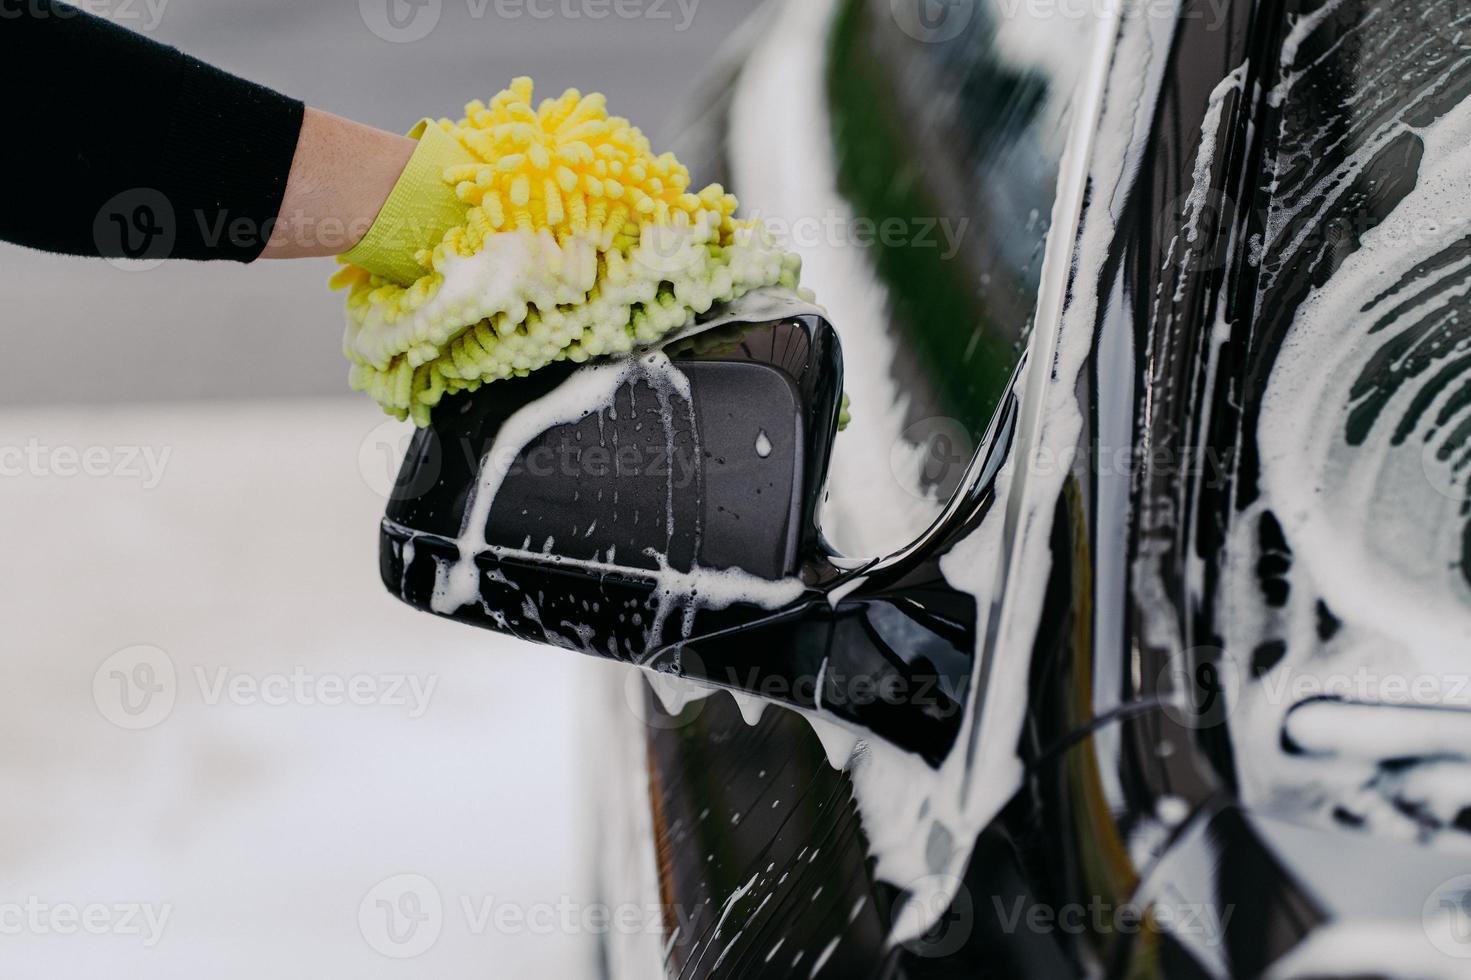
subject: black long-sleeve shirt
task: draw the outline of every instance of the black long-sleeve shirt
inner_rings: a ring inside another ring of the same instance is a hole
[[[304,113],[303,104],[70,6],[48,0],[0,0],[0,91],[4,92],[7,135],[0,139],[0,239],[55,252],[108,257],[254,260],[264,248],[282,200]]]

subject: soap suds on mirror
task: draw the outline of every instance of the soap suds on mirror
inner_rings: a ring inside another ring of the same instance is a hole
[[[671,459],[674,434],[674,403],[678,399],[692,414],[693,400],[688,379],[660,349],[645,349],[626,357],[582,366],[551,392],[519,409],[503,423],[489,452],[483,457],[455,546],[458,558],[438,561],[431,609],[446,616],[482,599],[480,556],[550,562],[599,574],[611,572],[652,581],[656,606],[645,631],[651,646],[658,644],[669,614],[682,613],[681,636],[690,636],[698,609],[717,609],[743,602],[773,609],[792,603],[805,591],[799,579],[769,581],[735,569],[709,569],[696,566],[685,572],[669,567],[665,554],[650,552],[660,567],[655,571],[613,565],[611,550],[608,562],[576,560],[552,554],[550,538],[540,553],[489,546],[485,533],[499,489],[524,448],[549,429],[578,422],[608,409],[620,389],[629,384],[645,384],[658,396]],[[800,295],[787,290],[763,288],[728,304],[715,316],[690,323],[660,343],[660,347],[690,335],[744,320],[754,322],[823,312]],[[673,476],[671,472],[665,525],[673,535]],[[586,634],[571,623],[569,627],[586,648]],[[528,618],[536,611],[528,596]]]

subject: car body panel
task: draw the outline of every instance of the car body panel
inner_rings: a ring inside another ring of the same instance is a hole
[[[1464,961],[1446,951],[1467,871],[1460,759],[1373,756],[1340,766],[1284,739],[1293,699],[1261,700],[1275,669],[1309,674],[1340,648],[1345,622],[1374,611],[1331,605],[1294,564],[1302,520],[1271,513],[1260,434],[1273,431],[1273,370],[1310,305],[1357,271],[1382,294],[1346,311],[1340,346],[1295,375],[1327,389],[1340,362],[1360,369],[1356,396],[1325,398],[1303,453],[1350,462],[1373,420],[1348,408],[1371,403],[1410,424],[1449,505],[1415,491],[1425,530],[1454,524],[1434,588],[1458,598],[1465,522],[1461,374],[1470,321],[1463,226],[1448,221],[1428,240],[1374,252],[1375,232],[1466,169],[1426,162],[1455,143],[1471,86],[1466,5],[1375,0],[1234,0],[1124,9],[1092,26],[1101,59],[1079,74],[1073,126],[1050,223],[1021,373],[996,396],[997,413],[948,505],[907,470],[867,503],[856,478],[924,413],[985,404],[947,370],[927,380],[924,364],[948,365],[942,336],[895,356],[906,339],[957,317],[954,294],[888,283],[925,272],[854,249],[812,248],[807,281],[832,304],[860,385],[854,411],[873,415],[835,455],[831,518],[856,549],[919,541],[947,582],[976,596],[978,648],[958,747],[937,766],[913,765],[872,739],[852,755],[823,720],[749,710],[720,694],[666,713],[646,731],[654,812],[669,905],[692,899],[728,910],[669,940],[669,975],[782,975],[773,949],[830,950],[826,975],[847,977],[1056,976],[1459,975]],[[802,150],[832,137],[825,50],[835,6],[787,4],[715,119],[728,126],[710,152],[756,209],[840,208],[845,219],[917,206],[812,151],[793,158],[828,162],[795,175],[772,159],[771,146]],[[941,196],[964,184],[918,139],[905,142]],[[1356,586],[1404,590],[1404,570],[1391,562]],[[1352,522],[1367,541],[1393,520]],[[1382,670],[1414,670],[1414,658],[1376,661]],[[820,836],[823,868],[799,857]]]

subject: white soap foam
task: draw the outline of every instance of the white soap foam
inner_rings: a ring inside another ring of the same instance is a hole
[[[1466,960],[1452,955],[1432,944],[1429,924],[1356,919],[1349,924],[1328,923],[1316,929],[1271,967],[1265,975],[1266,980],[1315,980],[1326,977],[1363,976],[1410,978],[1417,980],[1464,980],[1468,973]],[[1446,931],[1445,939],[1449,949],[1464,948],[1464,940]]]
[[[916,756],[879,739],[864,740],[828,720],[806,712],[833,765],[847,764],[878,878],[910,890],[910,907],[927,913],[902,915],[889,940],[899,944],[924,933],[952,900],[977,835],[1015,793],[1024,772],[1016,749],[1025,713],[1030,651],[1050,567],[1049,534],[1063,473],[1029,475],[1025,466],[1001,482],[991,515],[941,562],[946,580],[978,597],[978,658],[988,680],[982,697],[979,669],[956,749],[937,771]],[[1088,80],[1079,94],[1059,185],[1064,190],[1054,207],[1024,402],[1021,443],[1068,458],[1083,422],[1076,400],[1076,382],[1091,349],[1100,268],[1072,268],[1074,256],[1105,257],[1123,212],[1154,112],[1175,20],[1160,14],[1121,21],[1122,7],[1096,24]],[[776,41],[752,58],[736,100],[732,149],[737,176],[749,202],[769,206],[776,213],[806,213],[815,206],[847,214],[847,205],[837,193],[830,145],[810,146],[827,111],[820,100],[793,105],[775,120],[791,126],[782,143],[811,148],[800,177],[782,172],[791,187],[773,187],[762,177],[773,171],[758,155],[769,140],[741,139],[742,131],[769,133],[772,117],[762,108],[771,97],[822,91],[821,70],[832,0],[786,5]],[[828,282],[846,286],[827,297],[844,331],[846,370],[872,411],[855,420],[851,450],[899,442],[907,401],[887,373],[895,352],[881,320],[882,298],[874,287],[847,288],[875,281],[856,250],[817,249],[803,256],[808,283],[822,290]],[[848,458],[839,439],[832,466],[836,485],[823,522],[850,535],[836,543],[874,555],[911,542],[938,513],[940,501],[926,501],[894,483],[870,480],[871,458]],[[1009,593],[999,621],[992,606],[1004,583]],[[1084,172],[1095,185],[1085,214],[1082,191]],[[1063,315],[1071,271],[1076,294]]]
[[[443,281],[434,296],[417,309],[390,325],[379,307],[371,307],[361,326],[348,317],[348,347],[367,361],[384,370],[394,355],[430,338],[441,345],[451,337],[441,325],[448,323],[469,324],[498,312],[522,308],[534,301],[542,309],[581,303],[597,282],[597,251],[593,242],[572,236],[563,247],[547,232],[516,231],[488,235],[480,252],[471,256],[449,256],[442,269]]]
[[[482,459],[476,487],[458,539],[459,559],[453,563],[441,565],[432,604],[433,611],[447,615],[480,599],[480,574],[474,559],[488,549],[484,532],[496,495],[520,452],[543,432],[560,425],[575,423],[611,404],[617,390],[645,363],[656,368],[661,354],[649,354],[642,358],[586,367],[574,373],[555,390],[516,411],[502,426],[489,453]]]
[[[1285,722],[1284,731],[1288,739],[1301,750],[1314,754],[1343,756],[1375,762],[1387,759],[1437,757],[1466,759],[1471,751],[1471,711],[1419,706],[1352,703],[1326,699],[1309,702],[1294,709]],[[1471,787],[1462,785],[1462,792]]]
[[[1261,499],[1234,520],[1221,594],[1240,598],[1225,609],[1226,645],[1244,677],[1246,656],[1267,639],[1285,643],[1287,653],[1268,673],[1231,691],[1230,731],[1239,766],[1243,797],[1250,803],[1284,802],[1324,818],[1338,805],[1359,816],[1370,829],[1393,835],[1414,832],[1413,819],[1387,803],[1383,794],[1401,791],[1402,783],[1381,778],[1377,765],[1390,754],[1413,750],[1407,739],[1433,746],[1451,721],[1396,708],[1360,709],[1314,705],[1293,717],[1288,731],[1325,756],[1291,756],[1279,750],[1287,713],[1304,697],[1332,692],[1358,700],[1383,700],[1390,681],[1434,680],[1434,701],[1467,703],[1445,682],[1466,675],[1463,652],[1471,645],[1471,590],[1460,573],[1459,535],[1447,532],[1463,523],[1457,473],[1431,452],[1434,416],[1454,393],[1454,384],[1434,400],[1414,434],[1397,443],[1393,430],[1435,369],[1404,383],[1360,445],[1348,446],[1344,428],[1355,399],[1353,388],[1396,327],[1371,336],[1367,330],[1383,314],[1374,301],[1385,287],[1471,230],[1471,199],[1464,190],[1471,163],[1471,102],[1465,102],[1419,133],[1426,146],[1416,189],[1378,226],[1363,234],[1359,249],[1299,307],[1268,380],[1257,437],[1261,452]],[[1292,552],[1289,604],[1279,611],[1262,606],[1256,572],[1258,524],[1268,509],[1277,518]],[[1421,780],[1448,780],[1470,805],[1465,765],[1436,766]],[[1318,597],[1342,623],[1330,641],[1321,641],[1316,633]],[[1327,179],[1345,187],[1361,172],[1369,157],[1358,152]],[[1370,142],[1376,147],[1409,129],[1391,119]],[[1293,32],[1306,36],[1336,3],[1299,22]],[[1408,311],[1411,320],[1449,300],[1432,289],[1437,298]],[[1461,835],[1445,834],[1437,841],[1455,847]]]
[[[660,350],[644,350],[633,356],[578,369],[553,391],[520,409],[504,422],[489,453],[482,459],[475,489],[456,540],[457,559],[439,562],[430,608],[445,616],[481,599],[481,573],[476,559],[485,554],[579,568],[593,574],[613,573],[653,581],[656,609],[645,631],[651,648],[661,637],[669,614],[682,611],[681,636],[690,637],[697,611],[748,603],[772,609],[793,603],[806,588],[799,579],[766,580],[739,569],[710,569],[696,565],[686,572],[670,567],[664,554],[650,551],[658,570],[638,569],[606,562],[574,559],[552,554],[554,542],[549,538],[541,552],[489,546],[484,535],[497,493],[524,446],[552,427],[575,423],[609,408],[618,390],[626,384],[642,383],[653,389],[659,399],[669,458],[673,458],[675,397],[681,399],[693,417],[693,397],[688,379]],[[822,312],[808,301],[785,290],[758,290],[728,305],[721,313],[685,331],[682,336],[739,321],[757,321]],[[577,640],[567,645],[592,653],[591,631],[581,624],[561,623]],[[671,472],[666,503],[666,526],[671,544],[674,533],[674,480]],[[535,622],[541,622],[535,603],[527,596],[522,613]],[[548,638],[556,641],[562,634],[548,629]],[[693,529],[698,550],[699,526]]]
[[[1300,74],[1297,68],[1297,57],[1302,44],[1332,15],[1342,6],[1343,0],[1327,0],[1315,10],[1295,16],[1292,27],[1283,42],[1279,55],[1281,81],[1269,92],[1269,104],[1276,108],[1282,104]]]
[[[745,723],[753,727],[759,724],[766,710],[770,706],[770,702],[754,696],[734,692],[730,692]]]

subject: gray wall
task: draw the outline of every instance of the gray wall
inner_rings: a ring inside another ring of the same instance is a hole
[[[402,132],[422,115],[458,115],[464,101],[489,97],[519,74],[535,77],[540,95],[558,95],[567,85],[607,92],[613,109],[655,136],[724,40],[760,4],[757,0],[184,0],[90,0],[87,9],[108,8],[119,22],[213,63],[339,114]],[[341,298],[323,285],[335,267],[332,260],[230,264],[172,263],[146,270],[126,269],[101,261],[46,255],[0,243],[0,405],[320,395],[346,392],[346,368],[341,353]],[[388,3],[400,4],[401,24],[417,9],[439,18],[423,39],[393,42],[371,30]],[[99,105],[129,96],[126,79],[99,80]]]

